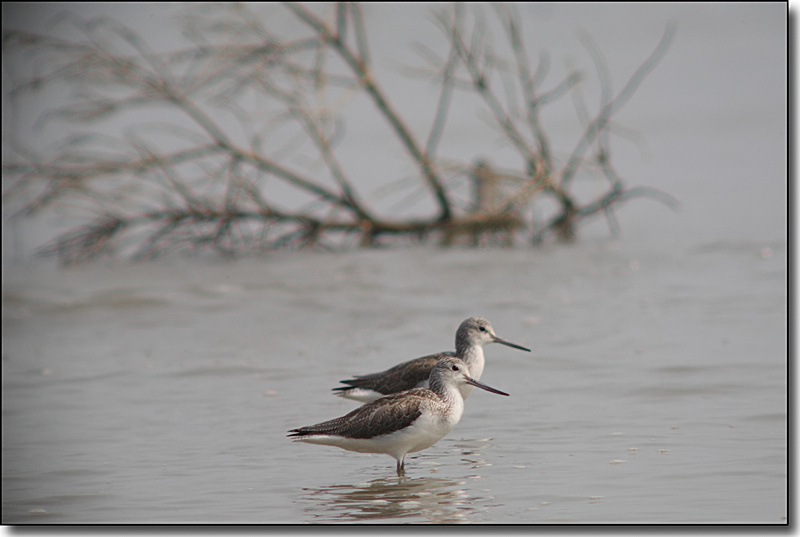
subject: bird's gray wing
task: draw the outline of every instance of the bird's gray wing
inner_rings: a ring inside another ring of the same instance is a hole
[[[335,435],[350,438],[369,438],[393,432],[405,428],[415,421],[422,413],[422,407],[426,397],[426,389],[416,389],[402,393],[389,395],[361,406],[342,417],[290,431],[289,437],[299,437],[311,435]]]
[[[348,386],[335,388],[332,390],[342,392],[354,388],[370,389],[383,394],[390,394],[414,388],[421,382],[428,379],[433,368],[440,359],[446,356],[455,356],[453,352],[443,352],[419,358],[404,362],[382,372],[359,376],[352,379],[339,381]]]

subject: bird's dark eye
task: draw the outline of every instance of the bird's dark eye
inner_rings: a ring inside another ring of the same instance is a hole
[[[451,368],[454,371],[459,371],[459,369],[458,365],[452,365]]]
[[[480,326],[479,329],[480,331],[485,332],[486,330],[486,328],[482,326]]]

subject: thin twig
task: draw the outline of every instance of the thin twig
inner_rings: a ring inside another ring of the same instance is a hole
[[[670,23],[658,45],[643,64],[639,66],[620,92],[602,108],[596,117],[590,124],[572,152],[561,175],[561,189],[569,190],[570,183],[579,166],[585,152],[589,145],[606,125],[610,117],[620,109],[630,98],[649,72],[658,64],[666,52],[676,32],[676,24]]]

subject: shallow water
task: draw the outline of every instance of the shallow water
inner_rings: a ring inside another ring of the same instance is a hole
[[[200,522],[251,523],[441,522],[446,523],[787,523],[787,314],[785,22],[777,4],[663,4],[530,5],[522,12],[553,56],[554,71],[587,54],[576,45],[575,28],[587,29],[607,56],[618,88],[656,43],[669,19],[679,21],[675,44],[618,120],[646,138],[648,158],[621,141],[615,160],[629,184],[657,187],[680,199],[681,210],[675,214],[648,200],[633,201],[618,213],[622,237],[611,241],[602,220],[580,230],[580,243],[569,246],[488,250],[417,248],[327,254],[284,252],[232,262],[174,258],[147,265],[116,262],[58,270],[23,255],[43,238],[29,221],[3,227],[2,368],[2,514],[4,523]],[[499,336],[533,349],[530,354],[499,345],[487,346],[483,382],[512,394],[507,398],[476,390],[467,401],[463,419],[450,435],[428,450],[406,457],[407,477],[396,478],[393,458],[290,442],[287,430],[345,414],[356,404],[330,394],[340,379],[381,370],[403,360],[453,348],[455,330],[464,317],[489,317]],[[391,151],[367,128],[357,128],[356,140],[374,142],[382,151],[358,148],[358,165],[404,174],[382,155]],[[385,12],[372,5],[370,20],[406,46],[403,10]],[[470,159],[485,150],[485,132],[462,132],[452,152]],[[394,46],[375,57],[394,58]]]
[[[5,283],[3,317],[3,522],[507,522],[781,522],[786,513],[786,388],[785,245],[733,244],[682,252],[635,251],[621,243],[597,242],[549,250],[454,250],[364,251],[340,255],[296,253],[234,263],[169,263],[108,268],[88,267],[60,271],[56,280],[35,270]],[[284,435],[288,429],[345,414],[355,404],[330,394],[338,380],[452,346],[456,326],[468,315],[487,316],[500,336],[534,349],[530,354],[490,344],[483,382],[512,393],[509,399],[478,391],[469,399],[461,424],[436,446],[407,458],[407,478],[398,480],[391,457],[350,453],[331,447],[291,443]]]

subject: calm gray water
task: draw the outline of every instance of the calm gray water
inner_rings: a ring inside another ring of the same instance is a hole
[[[721,244],[682,252],[635,251],[620,243],[602,242],[549,250],[368,251],[339,255],[297,253],[229,264],[174,263],[61,271],[55,279],[36,270],[5,284],[3,331],[3,516],[5,522],[505,522],[780,522],[786,514],[786,389],[785,244]],[[409,457],[407,479],[398,482],[391,457],[350,453],[335,448],[290,443],[286,430],[342,415],[355,404],[330,395],[338,380],[451,346],[456,326],[468,315],[488,316],[501,336],[533,348],[533,354],[489,345],[483,381],[511,393],[508,399],[478,391],[469,399],[462,422],[435,447]]]
[[[679,24],[673,48],[620,119],[647,139],[648,158],[621,150],[618,162],[629,183],[659,187],[680,199],[682,209],[676,214],[648,201],[632,202],[619,213],[622,238],[611,240],[602,221],[585,228],[575,246],[486,250],[420,248],[327,254],[286,252],[235,262],[176,259],[150,264],[115,263],[60,269],[9,254],[7,234],[27,248],[34,244],[24,224],[4,229],[2,328],[2,514],[4,523],[198,522],[261,523],[412,522],[537,524],[610,522],[787,523],[787,429],[786,44],[782,6],[769,4],[683,5],[668,3],[607,10],[603,5],[546,6],[531,13],[548,40],[560,31],[574,45],[576,27],[589,29],[613,67],[629,75],[672,18]],[[351,453],[330,447],[291,443],[286,430],[342,415],[356,404],[330,395],[338,380],[453,347],[455,328],[467,316],[487,316],[502,337],[534,349],[530,354],[497,345],[488,346],[483,382],[512,394],[507,398],[475,390],[456,429],[432,448],[407,457],[407,478],[398,480],[391,457]],[[483,141],[467,131],[462,140],[466,153]],[[555,47],[553,66],[569,63]]]

